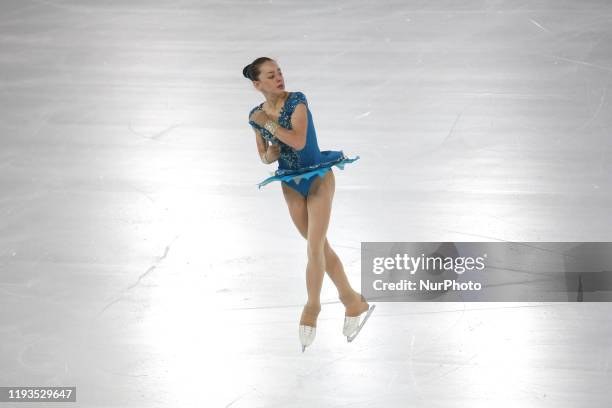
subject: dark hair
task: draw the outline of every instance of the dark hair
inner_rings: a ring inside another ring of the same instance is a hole
[[[255,59],[252,63],[244,67],[243,72],[243,76],[248,79],[254,81],[258,80],[260,73],[260,66],[264,63],[268,61],[273,61],[273,59],[266,57],[260,57]]]

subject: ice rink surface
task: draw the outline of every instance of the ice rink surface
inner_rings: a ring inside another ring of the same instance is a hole
[[[274,57],[283,71],[287,90],[303,92],[308,99],[321,149],[343,150],[362,159],[336,172],[336,190],[328,238],[359,290],[361,241],[612,241],[612,169],[612,3],[605,1],[158,1],[1,0],[0,5],[0,214],[0,386],[77,386],[77,403],[0,403],[0,407],[348,407],[609,407],[612,403],[612,306],[602,303],[380,303],[356,341],[348,345],[341,333],[344,310],[331,281],[325,277],[316,341],[302,355],[298,339],[298,322],[305,299],[306,244],[291,222],[278,182],[256,189],[275,167],[260,163],[247,112],[264,99],[242,75],[242,68],[258,56]]]

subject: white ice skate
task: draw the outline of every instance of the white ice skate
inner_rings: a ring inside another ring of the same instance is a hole
[[[360,301],[366,304],[368,308],[364,310],[357,316],[349,316],[345,315],[343,327],[343,333],[347,338],[347,342],[352,342],[357,336],[373,311],[376,305],[369,305],[365,299],[361,294],[360,296]],[[346,307],[348,300],[345,298],[341,298],[341,300]],[[365,313],[365,315],[362,320],[362,315]]]
[[[299,336],[302,347],[302,352],[304,352],[306,347],[311,345],[314,340],[316,336],[316,320],[320,311],[320,307],[316,308],[305,305],[303,309],[302,315],[300,321],[299,332]]]

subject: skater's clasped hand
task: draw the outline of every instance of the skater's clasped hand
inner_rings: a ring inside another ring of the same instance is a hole
[[[268,162],[273,162],[277,160],[279,158],[280,154],[280,145],[278,144],[270,144],[268,148],[267,149],[265,156],[267,158]]]
[[[263,111],[259,110],[252,114],[252,120],[259,125],[263,127],[264,127],[267,121],[271,120],[267,114]]]

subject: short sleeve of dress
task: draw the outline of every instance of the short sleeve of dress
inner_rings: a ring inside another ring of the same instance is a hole
[[[303,93],[298,91],[298,92],[295,93],[295,99],[294,97],[295,102],[295,106],[297,106],[297,104],[302,103],[308,107],[308,105],[306,97]]]

